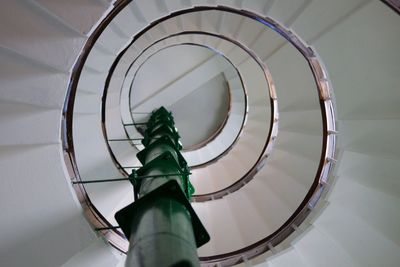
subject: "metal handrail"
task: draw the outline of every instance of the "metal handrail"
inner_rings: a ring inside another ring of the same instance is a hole
[[[133,76],[129,92],[129,98],[131,97],[132,85],[138,72],[143,65],[153,56],[162,50],[166,49],[180,45],[191,45],[203,47],[211,50],[217,53],[230,63],[237,73],[242,84],[242,88],[244,92],[245,100],[244,106],[247,106],[246,95],[247,95],[246,90],[243,84],[241,76],[237,69],[231,61],[226,57],[218,51],[213,48],[206,45],[199,44],[195,43],[183,42],[184,43],[170,45],[161,48],[157,50],[151,54],[140,64],[135,72],[134,76]],[[229,89],[229,107],[225,117],[223,121],[219,127],[205,140],[198,144],[194,145],[189,148],[183,148],[182,152],[186,152],[194,150],[201,148],[205,146],[212,141],[216,139],[223,129],[227,122],[230,115],[231,109],[231,95]],[[134,60],[131,64],[129,70],[137,60],[142,56],[144,52],[150,49],[155,45],[159,43],[168,39],[168,38],[177,36],[179,35],[171,35],[167,37],[162,38],[151,44],[144,49],[142,51]],[[242,128],[247,114],[245,111],[244,117],[241,128]],[[132,110],[131,106],[129,101],[129,110]],[[132,121],[135,122],[135,119],[131,116]],[[192,165],[191,168],[195,168],[197,167]],[[239,133],[242,132],[240,128]]]
[[[151,48],[155,44],[162,42],[169,38],[189,34],[199,34],[218,37],[228,41],[239,47],[243,50],[259,65],[263,72],[268,85],[270,96],[270,102],[272,107],[270,128],[263,148],[258,158],[248,172],[234,183],[227,187],[211,193],[200,195],[194,195],[192,199],[197,202],[207,201],[219,198],[236,191],[250,181],[258,171],[260,164],[264,163],[268,155],[268,147],[272,147],[277,130],[278,126],[278,114],[275,87],[270,73],[268,69],[257,56],[244,45],[237,41],[229,37],[212,33],[197,31],[186,31],[184,32],[175,33],[162,38],[161,38],[152,44],[146,47],[135,59],[135,60],[143,54],[146,50]],[[192,169],[205,167],[218,161],[230,151],[238,141],[245,126],[246,119],[245,117],[241,128],[233,143],[229,146],[220,154],[216,157],[200,165],[191,166]],[[244,85],[241,77],[239,75],[243,88]],[[130,65],[129,69],[134,65],[135,61]],[[247,102],[247,92],[246,94],[246,104]],[[152,55],[158,52],[156,50]],[[275,136],[271,136],[273,132]],[[112,72],[108,75],[111,76]],[[226,59],[230,61],[227,57]]]
[[[247,119],[247,105],[248,94],[242,78],[237,68],[230,59],[225,56],[221,51],[218,51],[211,47],[204,45],[200,45],[202,46],[206,47],[215,51],[219,54],[233,66],[238,74],[244,93],[244,101],[245,111],[241,125],[241,126],[233,142],[219,155],[214,158],[200,164],[195,165],[191,165],[191,169],[195,169],[200,167],[204,167],[216,161],[225,155],[237,142],[242,132]],[[165,37],[160,39],[146,47],[138,56],[135,60],[139,58],[147,49],[151,49],[152,46],[164,41],[170,38],[188,34],[198,34],[211,35],[213,34],[208,34],[204,32],[179,32],[181,33],[176,33]],[[224,122],[218,130],[209,138],[207,143],[202,144],[202,146],[206,146],[209,143],[216,139],[223,129],[228,119],[230,110],[230,108]],[[148,59],[159,51],[176,45],[172,45],[170,46],[164,47],[156,51],[149,56]],[[192,44],[190,45],[198,45],[200,44],[195,43],[191,43],[185,42],[178,45]],[[133,83],[137,72],[136,71],[131,83]],[[130,99],[132,90],[130,88],[129,95]],[[134,61],[131,66],[136,62]],[[144,62],[140,65],[142,65],[146,62]],[[132,85],[129,87],[132,88]],[[134,120],[132,115],[133,122]],[[131,109],[131,107],[128,108]]]
[[[204,266],[214,266],[216,262],[222,265],[240,263],[245,258],[249,259],[270,250],[284,240],[295,231],[297,227],[301,224],[310,213],[325,187],[326,180],[332,167],[332,161],[328,162],[327,158],[335,158],[335,150],[327,150],[328,135],[332,136],[330,143],[335,143],[336,137],[336,125],[333,104],[330,96],[331,90],[325,74],[320,75],[319,70],[323,70],[323,66],[319,62],[315,53],[312,49],[306,46],[292,33],[269,18],[264,18],[254,13],[242,10],[236,10],[231,8],[218,6],[219,7],[200,7],[183,10],[170,15],[176,15],[203,10],[223,10],[250,17],[272,27],[289,41],[302,53],[309,63],[314,75],[320,97],[321,110],[323,117],[323,148],[321,154],[321,158],[315,180],[306,197],[291,217],[277,230],[272,234],[249,246],[233,252],[206,257],[202,257],[201,259]],[[89,38],[73,69],[69,88],[64,106],[63,118],[61,126],[63,134],[62,137],[66,165],[71,178],[80,179],[74,152],[72,133],[72,124],[74,100],[78,82],[82,69],[91,49],[102,32],[112,20],[131,0],[123,0],[116,3],[114,8],[110,12],[102,21]],[[93,226],[99,229],[102,227],[111,227],[94,206],[82,185],[78,184],[73,186],[84,209],[86,217]],[[121,251],[127,251],[126,243],[117,229],[109,229],[100,231],[111,244]],[[328,172],[323,171],[328,168]]]

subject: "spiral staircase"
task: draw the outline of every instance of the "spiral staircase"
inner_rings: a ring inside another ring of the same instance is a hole
[[[100,0],[61,1],[43,0],[5,0],[0,11],[0,55],[1,195],[0,266],[22,266],[123,266],[128,243],[115,222],[114,213],[133,201],[132,188],[126,178],[140,164],[134,155],[143,148],[139,141],[142,136],[141,126],[154,108],[166,104],[173,112],[184,143],[184,156],[192,167],[192,182],[196,189],[192,204],[211,236],[211,241],[197,250],[203,266],[374,266],[397,267],[400,263],[399,249],[400,243],[400,185],[398,179],[400,117],[399,64],[400,22],[398,1],[258,0],[149,0],[123,1]]]

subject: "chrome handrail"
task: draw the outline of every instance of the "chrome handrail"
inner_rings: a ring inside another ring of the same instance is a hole
[[[228,58],[221,52],[212,47],[195,43],[183,42],[185,43],[177,44],[176,45],[182,45],[186,44],[203,46],[213,50],[214,51],[219,54],[227,61],[231,64],[237,73],[241,83],[241,86],[244,92],[244,101],[245,111],[241,125],[241,126],[234,140],[231,145],[226,148],[224,152],[223,152],[215,158],[209,160],[205,162],[200,165],[191,165],[190,167],[193,169],[206,166],[216,161],[227,153],[235,144],[240,136],[246,122],[247,118],[247,105],[248,94],[242,78],[238,69],[229,58]],[[135,60],[139,58],[145,51],[152,48],[152,46],[164,41],[170,38],[188,34],[200,34],[212,36],[212,34],[204,33],[206,32],[181,32],[170,35],[160,39],[146,47],[135,59]],[[209,138],[209,142],[213,141],[218,135],[222,131],[223,127],[221,127],[221,131],[216,132]],[[171,46],[164,47],[152,53],[146,60],[150,58],[151,56],[156,54],[160,50],[175,46],[175,45],[169,45]],[[137,71],[136,71],[131,84],[132,84],[136,76]],[[129,94],[129,98],[131,98],[131,94],[132,90],[130,88]],[[147,61],[145,61],[137,68],[139,69],[141,65],[142,65]],[[132,115],[132,121],[135,121],[133,117]],[[130,65],[132,66],[135,62]],[[229,118],[227,116],[226,120]],[[132,85],[129,87],[132,88]],[[131,107],[128,108],[131,110]],[[204,146],[208,144],[204,144]]]
[[[291,235],[310,213],[315,205],[315,201],[320,197],[332,168],[334,162],[329,159],[335,159],[335,150],[327,149],[329,143],[335,143],[336,139],[336,124],[333,103],[331,97],[332,92],[325,73],[321,74],[316,72],[323,69],[315,52],[309,47],[305,45],[291,32],[268,17],[263,17],[251,12],[242,10],[238,10],[227,7],[217,6],[219,7],[198,7],[182,10],[170,15],[176,15],[203,10],[222,10],[231,12],[250,17],[271,27],[283,36],[297,48],[307,60],[313,72],[318,89],[323,120],[323,148],[321,152],[321,158],[314,182],[306,197],[294,213],[280,228],[270,235],[249,246],[233,252],[206,257],[201,257],[203,266],[213,266],[217,263],[221,265],[240,263],[245,258],[249,259],[270,250]],[[91,49],[102,32],[111,21],[131,0],[117,2],[115,6],[94,31],[88,40],[73,69],[66,99],[64,105],[63,118],[61,126],[63,134],[62,136],[64,152],[67,156],[65,160],[71,179],[80,180],[79,170],[76,165],[73,143],[72,130],[73,108],[78,81],[84,64]],[[82,185],[77,184],[74,188],[84,209],[86,217],[92,226],[109,226],[102,216],[94,206]],[[127,249],[126,242],[115,229],[100,231],[111,244],[122,251]],[[328,135],[333,137],[328,141]],[[327,172],[323,171],[328,168]]]
[[[215,192],[201,195],[193,195],[192,200],[198,202],[207,201],[220,198],[236,191],[250,181],[259,170],[260,165],[265,163],[268,156],[268,151],[271,150],[277,133],[278,125],[278,113],[275,87],[270,73],[267,67],[258,57],[243,44],[229,37],[212,33],[199,31],[187,31],[183,32],[180,32],[169,35],[158,40],[145,48],[135,59],[137,59],[154,45],[172,37],[176,37],[185,34],[199,34],[217,37],[228,41],[239,47],[244,51],[259,65],[263,72],[268,85],[271,107],[271,120],[269,132],[262,150],[258,158],[245,175],[229,186]],[[192,169],[205,167],[216,162],[230,152],[239,139],[246,123],[247,111],[246,116],[243,121],[242,126],[233,143],[220,154],[216,157],[200,165],[191,166]],[[246,107],[247,105],[248,93],[245,93]],[[130,64],[128,72],[135,62],[135,61]],[[239,74],[243,88],[245,88],[242,79]],[[233,63],[226,56],[225,58],[233,65]],[[154,55],[158,50],[149,55]],[[130,46],[134,44],[133,41]],[[271,136],[273,132],[274,136]]]
[[[241,76],[239,72],[232,62],[224,55],[218,51],[211,47],[206,45],[202,44],[187,42],[182,43],[169,45],[161,48],[155,51],[146,58],[137,68],[133,76],[129,92],[129,98],[131,97],[133,84],[138,72],[143,65],[151,58],[159,52],[166,49],[180,45],[190,45],[202,47],[209,49],[217,53],[230,63],[237,73],[240,80],[241,80],[242,86],[244,93],[245,99],[247,94],[244,86],[242,80]],[[214,140],[223,129],[227,122],[230,114],[231,108],[231,95],[229,89],[229,107],[225,117],[223,121],[219,127],[205,140],[198,144],[194,145],[189,148],[183,148],[181,152],[185,152],[193,150],[198,149],[205,146],[210,142]],[[130,67],[139,59],[144,52],[152,48],[153,46],[166,40],[169,38],[181,35],[184,33],[176,34],[160,39],[146,47],[139,55],[135,58]],[[245,112],[242,124],[244,124],[245,118],[247,114]],[[131,118],[134,123],[135,121],[131,112]],[[129,110],[133,110],[130,105],[131,104],[129,101]],[[247,102],[246,99],[244,105],[246,106]],[[191,168],[195,168],[197,166],[191,166]]]

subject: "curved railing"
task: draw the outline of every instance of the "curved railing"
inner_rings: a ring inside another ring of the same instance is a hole
[[[222,35],[218,35],[211,33],[204,32],[198,31],[195,32],[191,31],[186,32],[182,32],[170,35],[166,37],[160,39],[145,48],[145,50],[150,49],[154,45],[161,42],[173,37],[178,37],[178,36],[195,34],[202,35],[217,37],[225,40],[236,45],[252,57],[255,62],[261,67],[262,65],[261,61],[257,58],[243,45],[236,41],[231,38]],[[243,118],[242,125],[235,138],[233,142],[221,153],[216,157],[209,160],[201,164],[195,165],[191,165],[191,168],[194,169],[207,166],[217,161],[229,152],[232,148],[237,142],[241,134],[246,123],[247,117],[248,112],[246,110]],[[245,97],[244,102],[245,107],[247,107],[248,95],[244,84],[243,79],[236,66],[232,62],[230,59],[223,55],[221,51],[217,51],[220,55],[224,57],[235,69],[238,73],[238,76],[241,82],[244,92]],[[270,95],[275,95],[274,90],[273,84],[271,80],[271,76],[267,68],[263,66],[262,68],[265,74],[266,80],[268,82],[269,86]],[[212,136],[214,137],[208,141],[211,141],[218,136]],[[156,50],[153,54],[157,53],[160,50]],[[272,107],[274,103],[271,98]],[[277,110],[273,106],[272,110]],[[186,42],[183,44],[187,44]]]
[[[263,149],[255,163],[251,166],[246,174],[236,180],[232,185],[212,193],[201,195],[193,195],[193,201],[206,201],[219,198],[236,191],[239,189],[251,180],[265,162],[269,153],[272,149],[273,142],[276,138],[278,126],[278,114],[275,87],[269,70],[255,54],[243,44],[229,37],[208,32],[194,31],[186,31],[169,35],[158,40],[143,48],[143,49],[131,64],[129,68],[130,69],[137,59],[148,50],[150,50],[153,46],[170,38],[186,34],[200,34],[217,37],[225,40],[237,46],[250,56],[262,70],[269,87],[269,91],[271,107],[271,120],[269,134],[266,138],[266,142],[263,145]],[[208,8],[195,8],[171,14],[156,21],[146,28],[132,40],[125,50],[120,53],[121,57],[119,56],[116,61],[119,60],[129,47],[131,47],[140,36],[144,34],[152,28],[156,26],[160,23],[168,19],[178,15],[201,10],[227,10],[231,11],[231,9],[221,8]],[[232,144],[228,147],[218,156],[200,165],[191,166],[192,169],[203,168],[208,166],[216,162],[228,153],[232,149],[239,139],[243,128],[243,126]],[[110,78],[114,74],[110,72],[108,77]],[[120,165],[116,160],[115,164],[119,167]],[[245,119],[242,125],[245,126]],[[130,135],[127,135],[127,139],[129,139]],[[114,159],[115,155],[111,152]],[[103,105],[102,109],[104,110],[105,106]],[[151,54],[158,53],[156,51]],[[106,99],[105,95],[102,99]],[[127,171],[124,175],[128,175]]]
[[[272,149],[273,143],[276,137],[278,128],[278,112],[277,107],[278,103],[276,98],[275,87],[272,81],[271,75],[268,69],[254,53],[249,50],[246,46],[235,40],[226,36],[211,33],[196,31],[197,32],[190,31],[173,34],[161,39],[146,47],[145,50],[150,48],[155,44],[163,41],[169,38],[189,34],[198,34],[211,36],[220,38],[230,42],[241,48],[244,51],[253,59],[262,70],[268,84],[269,94],[271,96],[269,100],[271,104],[271,116],[269,133],[263,146],[262,152],[256,161],[249,169],[247,173],[231,185],[225,188],[212,193],[201,195],[195,195],[191,198],[197,202],[210,200],[220,198],[239,189],[251,180],[258,171],[261,165],[264,164],[269,153]],[[234,146],[238,142],[246,122],[246,116],[244,116],[242,126],[235,139],[231,145],[226,148],[223,152],[216,157],[202,164],[191,166],[192,169],[203,168],[208,166],[216,162],[229,153]],[[108,77],[112,77],[112,72],[110,72]],[[105,106],[101,107],[104,111]],[[138,57],[145,52],[143,51]],[[228,58],[227,60],[233,64]],[[245,100],[247,103],[247,95]],[[242,78],[240,78],[242,83],[243,84]],[[105,99],[104,95],[102,99]]]
[[[73,186],[73,188],[84,211],[85,217],[95,230],[102,234],[107,241],[118,250],[122,251],[127,251],[127,245],[126,240],[122,232],[117,229],[106,220],[96,208],[93,204],[83,184],[74,182],[82,181],[76,162],[73,137],[73,118],[74,102],[80,77],[82,70],[91,50],[102,33],[112,20],[131,0],[117,2],[114,7],[100,23],[89,37],[72,70],[69,86],[63,107],[63,115],[61,124],[62,140],[65,163]]]
[[[275,30],[287,39],[306,59],[312,70],[320,99],[320,103],[323,122],[323,142],[319,166],[313,183],[307,195],[291,217],[278,229],[270,235],[247,247],[228,253],[201,258],[202,264],[206,266],[213,266],[217,263],[223,265],[232,265],[254,257],[272,249],[292,234],[311,212],[315,206],[323,191],[329,175],[335,163],[336,126],[335,111],[332,99],[330,86],[324,69],[313,49],[305,45],[291,32],[269,18],[264,18],[250,12],[220,6],[218,7],[197,7],[177,12],[170,15],[176,15],[199,10],[222,10],[246,16],[256,20]],[[91,49],[102,32],[112,20],[130,1],[119,1],[99,25],[89,38],[73,69],[69,88],[64,107],[62,126],[62,135],[65,160],[72,182],[81,181],[75,158],[72,131],[74,100],[81,71]],[[114,228],[105,220],[92,203],[82,184],[73,183],[74,188],[83,207],[88,221],[114,246],[122,251],[126,251],[127,243],[120,231]]]
[[[134,73],[128,95],[129,100],[132,96],[132,85],[134,81],[138,71],[142,65],[146,64],[146,61],[156,54],[164,49],[179,45],[193,45],[205,47],[215,52],[224,58],[234,68],[237,73],[241,83],[244,96],[244,103],[245,111],[243,115],[243,119],[240,128],[233,141],[220,155],[201,164],[194,165],[190,165],[191,169],[195,169],[197,168],[206,166],[222,157],[234,146],[238,139],[242,131],[246,121],[247,115],[247,98],[248,100],[246,89],[241,75],[237,68],[230,59],[221,52],[212,47],[201,44],[185,42],[160,48],[149,55],[141,64]],[[146,47],[142,51],[134,60],[129,68],[148,50],[152,48],[155,45],[171,38],[189,34],[202,34],[211,36],[215,36],[215,35],[203,32],[182,32],[167,36],[156,41]],[[205,146],[216,139],[223,129],[227,122],[229,118],[231,107],[229,107],[228,113],[220,127],[208,138],[200,144],[190,148],[191,149],[184,149],[181,151],[185,152],[201,148]],[[135,120],[131,112],[131,119],[134,124]],[[129,101],[129,110],[132,110],[131,104]],[[128,139],[130,136],[128,133],[127,135]],[[110,77],[113,73],[109,73]],[[136,148],[140,149],[139,147]],[[231,95],[230,98],[231,101]]]

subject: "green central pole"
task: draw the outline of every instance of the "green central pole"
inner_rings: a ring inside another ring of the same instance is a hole
[[[179,141],[179,135],[174,125],[172,114],[162,107],[151,114],[145,133],[145,137],[142,142],[146,148],[136,155],[144,166],[133,173],[130,177],[136,193],[136,201],[120,211],[115,216],[125,234],[130,241],[126,264],[127,267],[181,267],[200,266],[196,248],[210,240],[208,234],[190,205],[189,200],[194,190],[189,180],[189,169],[186,162],[180,152],[182,147]]]

